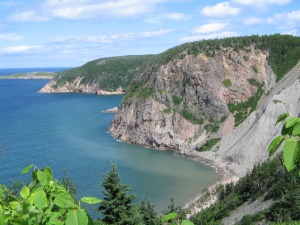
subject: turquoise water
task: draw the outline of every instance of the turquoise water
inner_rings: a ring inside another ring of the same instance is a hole
[[[102,111],[119,105],[122,96],[102,96],[82,94],[42,94],[37,92],[48,80],[0,80],[0,145],[4,146],[4,156],[0,157],[0,183],[9,183],[12,178],[19,178],[20,171],[26,166],[32,163],[41,168],[47,165],[53,169],[56,178],[61,177],[63,173],[61,168],[66,168],[73,179],[78,188],[78,197],[87,196],[97,196],[101,198],[101,174],[108,173],[111,167],[111,163],[115,163],[121,176],[122,183],[128,183],[140,199],[150,200],[156,207],[157,211],[165,209],[171,197],[175,197],[177,203],[183,203],[192,198],[204,188],[216,182],[220,177],[212,168],[196,162],[191,159],[174,155],[172,151],[158,151],[115,141],[108,132],[109,126],[114,115]],[[92,215],[96,217],[97,213]]]

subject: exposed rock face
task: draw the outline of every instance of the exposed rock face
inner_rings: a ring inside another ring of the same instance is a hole
[[[293,116],[300,116],[300,63],[294,67],[278,85],[272,89],[271,93],[262,100],[261,105],[258,110],[253,112],[250,116],[231,133],[224,138],[215,149],[215,152],[210,152],[196,153],[202,157],[213,160],[217,162],[225,161],[229,162],[227,168],[233,171],[236,175],[241,176],[245,175],[252,168],[255,163],[264,161],[268,158],[268,154],[267,150],[268,146],[275,136],[280,135],[282,123],[280,123],[275,126],[275,122],[280,114],[288,112]]]
[[[233,130],[232,115],[231,117],[227,105],[229,102],[236,103],[244,102],[257,92],[257,87],[250,84],[249,79],[253,79],[263,84],[265,90],[273,84],[274,76],[267,62],[268,53],[257,50],[251,47],[248,52],[244,51],[236,52],[231,48],[215,51],[215,57],[208,57],[204,54],[201,54],[196,57],[192,55],[188,55],[182,59],[178,59],[158,68],[149,68],[142,74],[136,77],[134,82],[139,82],[146,77],[149,78],[143,88],[150,87],[154,87],[153,96],[145,99],[130,98],[122,103],[120,109],[112,123],[110,129],[113,136],[123,141],[159,149],[171,149],[180,150],[182,154],[194,155],[195,147],[203,144],[207,139],[215,137],[221,137]],[[205,126],[209,124],[218,124],[222,125],[223,120],[227,117],[226,123],[227,127],[221,127],[220,132],[211,133],[205,130]],[[226,79],[229,84],[225,85]]]
[[[99,89],[98,85],[94,84],[95,83],[87,84],[81,84],[81,78],[79,77],[73,82],[72,83],[66,82],[66,84],[62,86],[58,86],[55,80],[53,80],[44,86],[39,92],[42,93],[64,93],[75,92],[91,94],[107,95],[114,94],[124,94],[124,93],[122,88],[118,88],[117,90],[110,92]]]

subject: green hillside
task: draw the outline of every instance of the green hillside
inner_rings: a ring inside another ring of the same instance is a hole
[[[82,77],[81,84],[89,84],[93,83],[98,85],[100,89],[109,91],[114,90],[120,87],[126,88],[132,80],[134,75],[141,69],[141,67],[153,57],[152,55],[143,55],[141,56],[125,56],[105,58],[101,58],[87,63],[80,67],[67,70],[60,72],[55,79],[57,82],[57,86],[61,86],[68,82],[72,82],[77,79],[75,78]]]

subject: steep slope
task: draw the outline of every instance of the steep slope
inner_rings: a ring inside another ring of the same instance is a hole
[[[243,176],[252,168],[255,163],[265,161],[268,157],[268,153],[266,150],[273,138],[281,133],[281,123],[275,126],[275,122],[280,114],[287,112],[294,116],[299,116],[300,108],[300,63],[298,63],[287,75],[282,81],[277,84],[261,103],[261,107],[257,110],[250,114],[250,116],[231,133],[223,138],[219,144],[215,147],[214,151],[197,153],[201,157],[218,162],[226,161],[229,162],[227,168],[233,171],[239,176]]]
[[[144,55],[140,56],[125,56],[105,58],[98,59],[87,63],[80,67],[67,70],[60,72],[53,80],[40,90],[40,92],[45,93],[77,92],[101,94],[105,94],[112,93],[119,94],[124,92],[130,82],[131,82],[133,77],[139,70],[143,68],[143,65],[153,57],[152,55]]]
[[[211,147],[212,143],[229,134],[255,110],[260,98],[268,91],[283,77],[285,72],[291,69],[299,60],[300,50],[300,38],[288,36],[275,35],[261,37],[255,36],[223,39],[198,42],[187,44],[171,49],[156,57],[162,59],[154,62],[135,77],[122,102],[119,110],[111,124],[110,131],[114,137],[123,141],[159,149],[170,149],[179,150],[182,154],[195,155],[195,149],[206,149]],[[226,150],[222,148],[220,152],[225,155],[222,159],[229,160],[232,154],[225,154]],[[236,156],[237,163],[241,160]]]

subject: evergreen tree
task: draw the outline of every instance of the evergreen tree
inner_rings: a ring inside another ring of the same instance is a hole
[[[146,225],[160,225],[161,223],[160,219],[157,216],[157,214],[154,209],[154,205],[151,205],[150,201],[149,200],[146,202],[142,201],[140,205],[140,212],[142,216],[143,222]]]
[[[120,177],[117,171],[116,165],[113,164],[111,170],[108,175],[104,175],[102,181],[104,182],[100,185],[104,187],[104,189],[102,192],[105,196],[100,204],[99,209],[103,217],[102,221],[106,224],[123,225],[137,225],[142,224],[142,219],[137,206],[133,205],[133,201],[136,197],[132,194],[127,194],[130,192],[130,188],[126,185],[122,185],[120,182]]]

